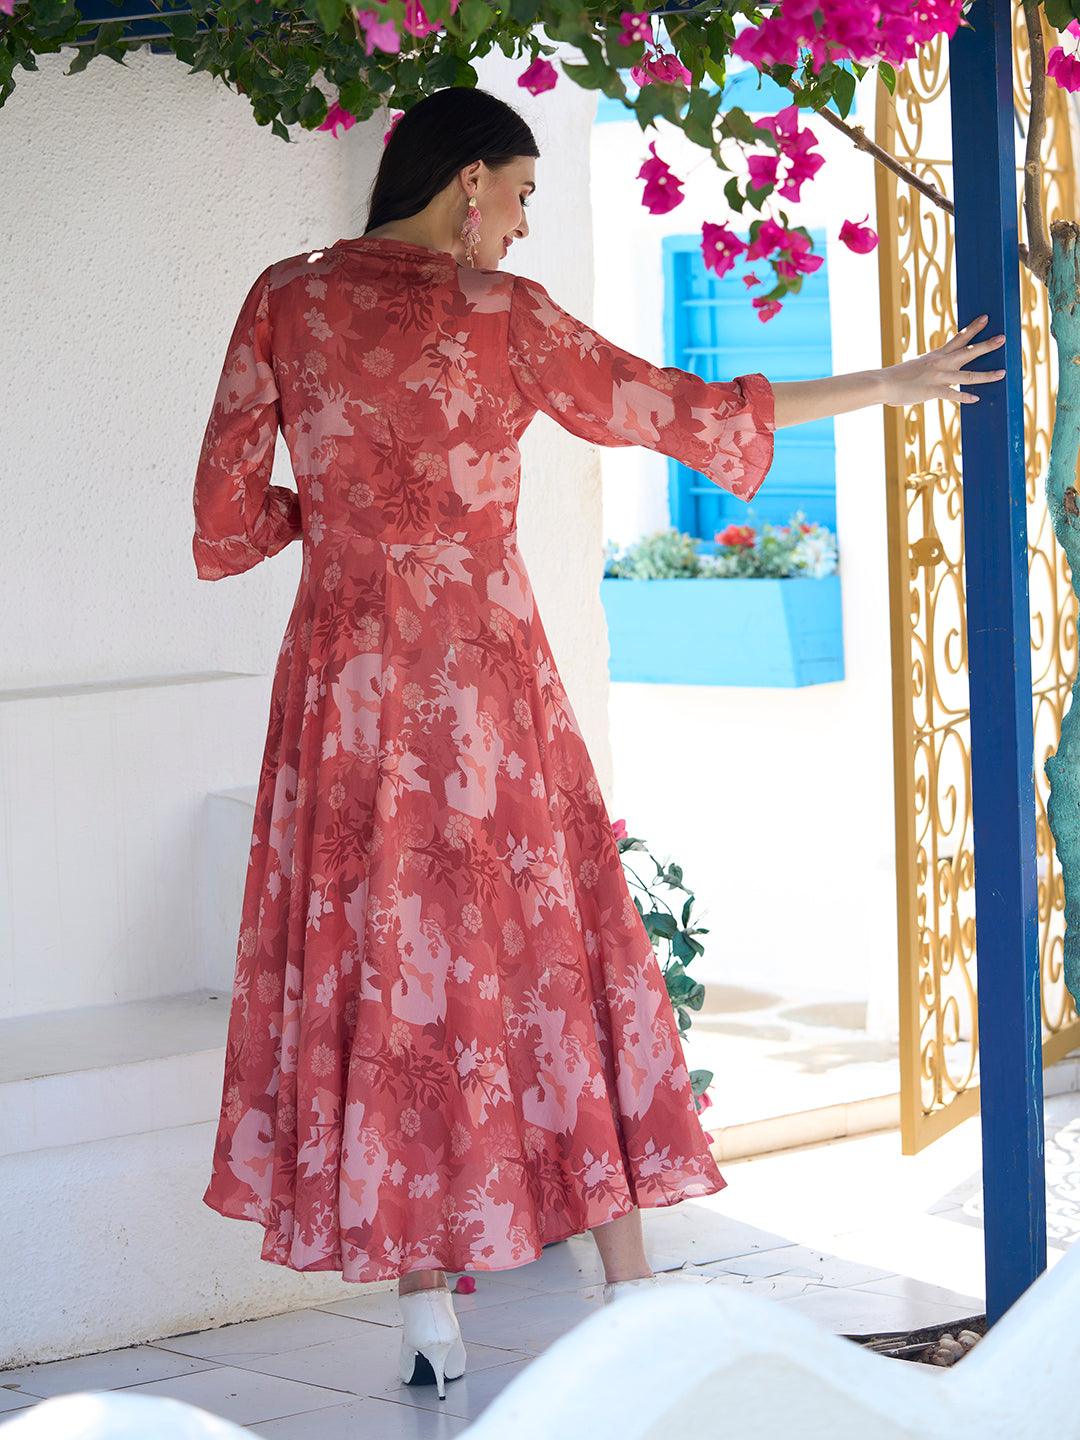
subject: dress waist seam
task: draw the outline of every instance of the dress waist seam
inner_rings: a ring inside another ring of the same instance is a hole
[[[474,548],[496,541],[517,542],[517,527],[507,531],[480,536],[467,536],[460,538],[451,535],[439,534],[408,540],[397,540],[349,527],[327,526],[324,521],[321,527],[323,534],[344,535],[356,539],[362,539],[377,543],[388,549],[407,548],[425,548],[435,546],[453,546],[467,548]],[[305,531],[304,538],[308,538]]]

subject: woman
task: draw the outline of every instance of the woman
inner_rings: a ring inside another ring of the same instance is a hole
[[[725,1187],[700,1126],[667,989],[627,884],[592,763],[559,676],[516,541],[520,437],[538,409],[595,445],[642,445],[674,457],[747,501],[771,467],[774,428],[873,404],[912,405],[936,396],[976,400],[950,387],[999,377],[960,368],[1002,338],[967,345],[983,316],[937,351],[889,369],[774,386],[759,372],[720,383],[630,355],[560,308],[541,284],[499,268],[511,245],[525,234],[538,148],[515,110],[480,89],[449,88],[406,112],[383,151],[364,235],[268,265],[252,285],[235,324],[202,446],[194,489],[196,573],[207,580],[241,572],[302,538],[302,574],[276,665],[243,906],[218,1134],[206,1204],[263,1226],[265,1260],[360,1282],[398,1278],[404,1323],[401,1378],[439,1384],[462,1373],[466,1359],[444,1272],[506,1269],[534,1261],[546,1243],[591,1230],[604,1263],[605,1301],[651,1276],[639,1212]],[[299,493],[269,483],[278,426],[288,446]]]

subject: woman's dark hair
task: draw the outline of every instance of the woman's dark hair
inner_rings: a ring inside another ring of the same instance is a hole
[[[452,86],[419,100],[400,117],[387,143],[369,196],[369,211],[364,233],[375,227],[412,216],[425,207],[463,167],[479,159],[495,171],[519,156],[540,156],[532,131],[514,108],[489,92],[474,87]]]

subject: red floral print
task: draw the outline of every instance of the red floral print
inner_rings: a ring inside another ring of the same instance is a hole
[[[368,1283],[420,1269],[499,1270],[531,1262],[546,1244],[642,1207],[667,1205],[724,1188],[700,1123],[664,978],[632,899],[594,769],[554,660],[516,540],[520,437],[539,408],[593,444],[640,444],[679,458],[744,499],[752,496],[772,462],[772,389],[763,374],[714,383],[631,356],[561,309],[537,282],[396,239],[362,237],[270,264],[252,284],[234,325],[193,484],[195,572],[207,581],[242,572],[299,539],[302,571],[275,669],[243,903],[218,1129],[206,1204],[262,1226],[266,1261]],[[284,434],[298,490],[269,483],[278,429]]]

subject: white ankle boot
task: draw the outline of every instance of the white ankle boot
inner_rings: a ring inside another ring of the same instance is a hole
[[[400,1377],[405,1384],[436,1384],[439,1399],[445,1398],[444,1379],[457,1379],[465,1372],[466,1352],[449,1288],[442,1286],[421,1289],[398,1296],[403,1322],[403,1332],[400,1359]]]

